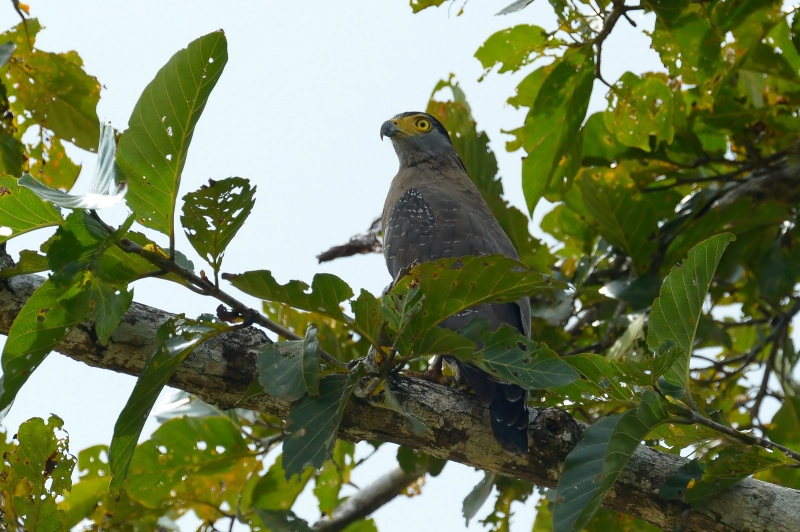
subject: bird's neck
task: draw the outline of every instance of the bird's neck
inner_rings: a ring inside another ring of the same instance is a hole
[[[444,149],[438,145],[430,148],[414,147],[417,149],[399,149],[395,146],[401,170],[404,168],[423,166],[427,164],[432,164],[438,166],[445,166],[450,165],[463,168],[463,165],[454,149],[450,146]]]

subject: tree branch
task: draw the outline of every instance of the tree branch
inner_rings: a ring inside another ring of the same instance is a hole
[[[354,398],[348,405],[339,432],[339,437],[352,441],[374,439],[411,446],[436,457],[448,459],[498,474],[522,479],[544,487],[555,487],[566,456],[580,438],[583,426],[563,411],[552,408],[532,408],[530,423],[530,454],[524,457],[512,456],[503,452],[492,436],[487,411],[475,397],[455,389],[407,377],[399,379],[397,394],[407,411],[420,419],[428,427],[422,434],[415,434],[403,416]],[[199,346],[174,375],[169,383],[221,408],[238,406],[283,417],[289,413],[291,404],[263,395],[254,397],[243,403],[238,403],[253,378],[260,347],[269,340],[259,329],[248,328],[219,336]],[[750,530],[792,532],[800,529],[800,495],[797,491],[750,479],[746,479],[692,513],[687,530],[737,531]],[[93,366],[133,375],[140,373],[156,345],[156,330],[171,314],[158,309],[134,303],[106,347],[99,344],[91,324],[83,324],[73,329],[57,348],[60,353]],[[604,507],[638,517],[662,529],[671,530],[687,507],[682,502],[661,499],[658,494],[659,486],[688,460],[642,447],[634,454],[604,503]],[[0,333],[6,334],[19,311],[43,279],[33,275],[21,275],[0,283]]]
[[[388,473],[346,500],[333,511],[331,516],[322,519],[313,525],[313,529],[328,532],[339,532],[355,521],[368,516],[381,507],[394,499],[406,488],[426,473],[424,468],[409,473],[398,467]]]

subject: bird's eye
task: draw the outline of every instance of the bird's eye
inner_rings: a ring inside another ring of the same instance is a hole
[[[430,127],[430,123],[427,119],[421,119],[416,122],[416,127],[421,130],[424,131],[428,130]]]

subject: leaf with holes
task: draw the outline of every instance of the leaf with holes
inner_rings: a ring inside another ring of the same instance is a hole
[[[127,202],[141,224],[173,237],[174,229],[175,207],[182,173],[195,127],[227,62],[227,43],[223,31],[216,31],[194,41],[173,56],[144,90],[129,120],[129,129],[124,132],[120,141],[116,160],[128,180]]]
[[[254,508],[264,510],[289,510],[308,483],[313,477],[312,469],[307,469],[299,479],[295,482],[286,479],[282,463],[282,455],[278,455],[266,474],[259,479],[252,490],[250,505]]]
[[[157,507],[188,475],[212,475],[230,469],[233,464],[250,457],[252,453],[240,431],[228,417],[217,416],[204,418],[188,417],[177,418],[164,423],[152,434],[151,438],[137,447],[130,463],[131,476],[125,488],[130,497],[148,507]],[[113,463],[110,471],[115,472]]]
[[[149,359],[115,425],[113,437],[109,450],[109,463],[112,475],[110,489],[117,497],[125,484],[135,447],[145,422],[159,394],[177,368],[192,352],[201,343],[230,329],[220,322],[203,319],[199,320],[184,319],[182,315],[169,320],[160,327],[157,334],[157,349]]]
[[[65,529],[66,516],[62,510],[57,507],[56,499],[72,488],[71,475],[75,465],[75,458],[68,453],[68,436],[60,437],[55,433],[56,429],[63,430],[63,420],[52,414],[46,424],[41,418],[34,418],[22,423],[15,437],[19,442],[15,450],[4,454],[5,461],[12,467],[4,472],[4,482],[14,477],[23,480],[26,489],[5,491],[4,506],[12,503],[18,515],[22,517],[25,530],[38,531],[59,531]],[[6,514],[14,512],[4,508]],[[12,484],[5,484],[5,489]]]
[[[529,64],[549,48],[557,46],[562,42],[552,39],[544,29],[538,26],[522,24],[492,34],[477,51],[474,56],[481,62],[484,69],[484,77],[494,66],[501,64],[497,73],[514,72]]]
[[[11,176],[0,177],[0,244],[12,238],[37,229],[63,224],[64,219],[54,206],[40,199],[31,191],[19,185],[18,179]]]
[[[640,406],[623,414],[615,414],[601,419],[584,430],[581,440],[567,457],[561,477],[558,483],[553,519],[555,532],[576,532],[583,529],[600,506],[606,494],[611,488],[630,457],[650,431],[668,419],[667,404],[654,392],[649,390],[642,394]]]
[[[212,267],[216,273],[220,269],[225,250],[249,215],[255,203],[254,196],[257,187],[251,187],[249,180],[238,177],[232,177],[220,181],[210,180],[209,185],[204,185],[198,190],[184,196],[183,214],[180,218],[187,237],[194,248]]]
[[[283,463],[287,480],[291,479],[293,475],[301,475],[307,466],[319,469],[332,455],[336,438],[336,434],[349,398],[355,385],[357,377],[353,374],[347,375],[333,374],[320,378],[319,397],[306,395],[293,407],[288,417],[286,430],[288,435],[283,444]]]
[[[32,125],[39,125],[52,131],[59,137],[87,150],[96,150],[99,138],[99,121],[96,109],[100,96],[100,84],[98,80],[84,71],[82,58],[74,51],[59,54],[44,52],[33,48],[33,43],[28,43],[21,23],[12,32],[21,37],[23,42],[17,44],[16,54],[19,59],[8,63],[4,80],[11,112],[16,116],[31,116],[24,123],[15,121],[20,127],[20,134]],[[33,38],[40,28],[37,20],[26,20],[28,32]]]
[[[670,384],[685,389],[688,385],[689,360],[693,351],[694,341],[704,302],[713,278],[714,273],[727,246],[735,237],[729,233],[724,233],[707,240],[692,248],[683,264],[672,269],[662,285],[660,294],[654,303],[650,314],[647,343],[651,350],[657,351],[665,341],[674,341],[683,351],[673,366],[662,377]]]
[[[608,131],[612,132],[618,142],[626,146],[652,152],[649,138],[654,137],[656,147],[659,142],[672,143],[674,137],[673,114],[673,99],[671,91],[665,82],[666,76],[649,73],[639,77],[627,71],[615,85],[615,90],[609,92],[607,96],[609,107],[603,116]]]
[[[624,250],[632,258],[635,271],[640,274],[648,270],[652,256],[657,249],[658,220],[647,196],[640,193],[632,179],[616,170],[605,168],[597,168],[582,172],[580,179],[581,183],[581,192],[586,208],[599,227],[599,232],[613,245]]]
[[[49,141],[41,143],[30,150],[31,157],[36,160],[35,164],[31,164],[28,172],[38,180],[51,188],[56,189],[71,190],[81,171],[81,166],[73,162],[66,152],[63,144],[58,137],[51,137]]]

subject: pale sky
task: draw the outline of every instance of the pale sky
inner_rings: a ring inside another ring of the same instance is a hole
[[[354,288],[378,292],[390,281],[381,255],[359,256],[318,265],[314,255],[364,230],[380,214],[389,184],[398,167],[391,143],[379,141],[381,122],[402,111],[424,110],[434,84],[453,72],[464,90],[480,128],[490,134],[508,199],[525,211],[520,182],[520,152],[507,154],[502,130],[520,126],[525,115],[504,103],[526,73],[493,75],[478,83],[483,68],[472,55],[490,34],[513,25],[527,23],[553,29],[555,19],[548,2],[539,0],[522,12],[502,17],[492,16],[512,0],[469,1],[462,17],[455,17],[462,2],[413,15],[406,0],[294,1],[101,1],[31,0],[31,12],[45,27],[37,39],[36,48],[56,52],[78,50],[88,71],[104,85],[97,115],[122,131],[141,92],[168,58],[199,36],[223,28],[228,40],[229,62],[197,126],[184,172],[180,195],[197,188],[209,178],[246,177],[258,187],[254,212],[227,251],[223,272],[270,269],[281,283],[295,278],[310,282],[316,272],[336,273]],[[64,419],[73,454],[91,445],[110,442],[114,424],[135,383],[134,378],[91,368],[54,353],[31,377],[2,425],[10,435],[27,418],[55,413]],[[398,499],[373,515],[381,532],[416,530],[465,530],[460,504],[483,474],[451,462],[439,477],[428,480],[420,497]],[[627,70],[641,72],[664,69],[639,29],[652,29],[653,19],[632,12],[638,30],[621,21],[604,47],[603,74],[611,82]],[[212,312],[218,303],[162,281],[147,280],[134,284],[135,301],[186,315]],[[394,446],[387,445],[353,476],[354,484],[364,486],[396,465]],[[516,506],[512,532],[529,531],[533,520],[533,501]],[[50,233],[41,231],[9,242],[12,257],[22,248],[36,249]],[[295,510],[313,523],[319,517],[309,485]],[[85,169],[76,190],[86,189],[94,165],[94,154],[73,150]],[[596,83],[590,113],[605,108],[604,87]],[[177,246],[200,268],[202,263],[181,233]],[[3,29],[19,22],[8,5],[3,12]],[[468,529],[483,530],[477,520],[486,516],[493,496]],[[125,214],[124,206],[105,216],[110,221],[121,221]],[[151,419],[145,427],[144,440],[159,425]],[[198,521],[182,519],[182,529],[194,530]],[[241,296],[257,308],[257,301]]]

